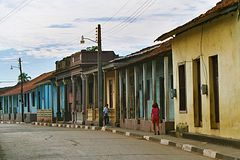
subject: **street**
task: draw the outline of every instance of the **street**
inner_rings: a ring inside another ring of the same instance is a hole
[[[11,159],[35,159],[62,159],[66,160],[79,159],[106,160],[136,160],[134,159],[142,160],[149,159],[153,160],[158,159],[166,160],[181,159],[188,160],[193,159],[197,160],[208,159],[199,155],[182,151],[173,147],[165,146],[155,143],[124,136],[107,132],[99,131],[95,131],[80,129],[59,128],[53,127],[44,127],[27,125],[5,124],[0,124],[0,159],[4,160]]]

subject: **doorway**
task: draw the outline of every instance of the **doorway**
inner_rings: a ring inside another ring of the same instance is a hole
[[[195,127],[202,127],[202,105],[201,88],[201,74],[200,63],[200,59],[197,59],[193,60],[193,89],[194,105],[194,121]]]
[[[214,129],[219,129],[220,118],[219,115],[219,83],[218,66],[218,57],[217,55],[215,56],[211,56],[209,59],[209,64],[210,84],[210,110],[211,128]]]

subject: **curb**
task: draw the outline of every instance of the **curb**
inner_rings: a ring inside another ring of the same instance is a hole
[[[26,122],[22,122],[10,121],[0,121],[0,124],[28,124]]]
[[[235,157],[219,153],[219,152],[210,149],[206,149],[202,148],[189,144],[183,144],[166,139],[159,139],[154,137],[142,135],[143,134],[134,133],[126,131],[123,131],[106,127],[107,126],[102,127],[94,126],[81,125],[75,124],[65,124],[51,123],[35,122],[30,123],[33,125],[44,126],[54,127],[69,128],[80,128],[86,130],[88,130],[97,131],[97,130],[105,132],[110,132],[114,134],[118,134],[123,135],[129,137],[131,137],[143,139],[163,145],[175,147],[182,150],[187,152],[191,152],[199,154],[203,156],[215,159],[230,160],[240,160],[240,157]]]

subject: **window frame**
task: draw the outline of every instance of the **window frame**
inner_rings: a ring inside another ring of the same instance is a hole
[[[186,63],[184,62],[180,62],[182,63],[178,63],[178,82],[179,98],[179,113],[187,113],[187,83],[186,68]],[[184,70],[182,71],[184,75],[180,77],[181,73],[180,72],[180,67],[184,67]],[[182,93],[183,90],[185,95],[181,95]],[[182,80],[183,80],[183,82],[179,82]],[[185,104],[184,105],[184,106],[181,105]],[[185,99],[182,99],[183,98]],[[182,101],[183,100],[185,101]]]

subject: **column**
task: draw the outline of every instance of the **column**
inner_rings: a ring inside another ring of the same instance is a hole
[[[5,104],[4,99],[4,95],[2,98],[2,111],[4,115],[5,113],[5,105],[4,102]]]
[[[10,97],[9,95],[7,99],[8,101],[8,114],[10,114]]]
[[[168,121],[169,119],[169,72],[168,61],[168,57],[164,57],[164,87],[165,91],[164,89],[165,101],[165,120]]]
[[[156,101],[156,60],[152,60],[152,102],[155,103]]]
[[[63,114],[64,121],[68,121],[67,116],[68,118],[67,113],[68,115],[68,109],[67,104],[68,106],[67,97],[67,91],[68,93],[67,88],[67,82],[64,78],[63,80],[64,88],[64,94],[63,92],[64,96],[64,113],[63,111],[64,116]]]
[[[93,73],[93,82],[94,80],[93,85],[93,96],[94,94],[93,103],[93,120],[96,120],[96,109],[95,111],[98,102],[97,101],[97,74],[95,73]]]
[[[5,108],[4,100],[4,96],[0,98],[2,98],[2,114],[1,118],[3,118],[0,120],[4,120]]]
[[[115,104],[116,116],[116,125],[117,127],[120,123],[119,119],[120,121],[120,108],[118,102],[118,97],[119,99],[118,92],[119,87],[118,86],[119,82],[118,71],[116,70],[114,70],[115,78],[115,87],[114,92],[115,98],[114,96],[115,100]]]
[[[13,94],[11,97],[12,101],[11,99],[11,106],[12,110],[11,115],[11,120],[14,120],[14,114],[13,107],[14,109],[13,104]]]
[[[82,102],[82,79],[80,75],[79,80],[79,107],[81,108],[78,108],[78,112],[82,111],[81,110]]]
[[[72,116],[72,122],[75,122],[76,118],[75,120],[76,115],[75,117],[76,111],[76,107],[75,100],[76,102],[75,91],[75,80],[73,76],[71,77],[72,85],[72,109],[71,107],[72,113],[71,112]]]
[[[12,110],[12,114],[14,114],[14,106],[13,108],[14,104],[13,102],[14,100],[14,96],[13,95],[11,96],[12,102],[11,100],[12,104],[11,103]]]
[[[58,82],[56,80],[55,83],[57,90],[57,113],[56,111],[57,116],[56,118],[58,122],[59,121],[61,117],[60,106],[60,87]],[[37,94],[38,96],[38,93]]]
[[[88,109],[89,105],[89,75],[85,75],[85,80],[86,88],[85,92],[86,96],[85,98],[87,99],[85,101],[86,109]],[[86,111],[87,111],[88,110],[86,110]]]
[[[147,114],[147,105],[146,94],[147,90],[145,89],[147,89],[146,82],[147,66],[147,65],[145,62],[143,65],[143,100],[144,114],[144,120],[147,120],[148,119]]]
[[[119,79],[119,109],[120,123],[123,118],[122,115],[122,111],[123,105],[122,107],[123,103],[123,94],[122,96],[123,92],[122,79],[122,71],[119,71],[119,75],[118,73]]]
[[[139,73],[138,68],[138,66],[134,66],[134,87],[135,85],[134,89],[135,103],[135,119],[138,119],[139,117],[139,111],[140,109],[139,106],[140,108],[139,103],[139,78],[138,71]]]
[[[130,113],[129,108],[129,92],[130,94],[129,90],[130,92],[129,83],[129,70],[130,69],[126,68],[126,116],[128,120],[130,118],[130,114],[128,113]]]
[[[86,107],[86,96],[85,98],[86,94],[85,90],[86,86],[85,87],[86,84],[85,75],[82,74],[81,76],[82,80],[82,115],[83,113],[82,117],[83,115],[82,120],[83,124],[85,121]]]
[[[76,122],[81,122],[82,118],[81,120],[82,112],[81,114],[82,108],[82,78],[80,75],[78,78],[77,84],[78,83],[77,87],[78,85],[78,94],[79,102],[76,114]]]
[[[106,71],[103,71],[103,105],[105,106],[107,103],[107,82],[106,75]]]

